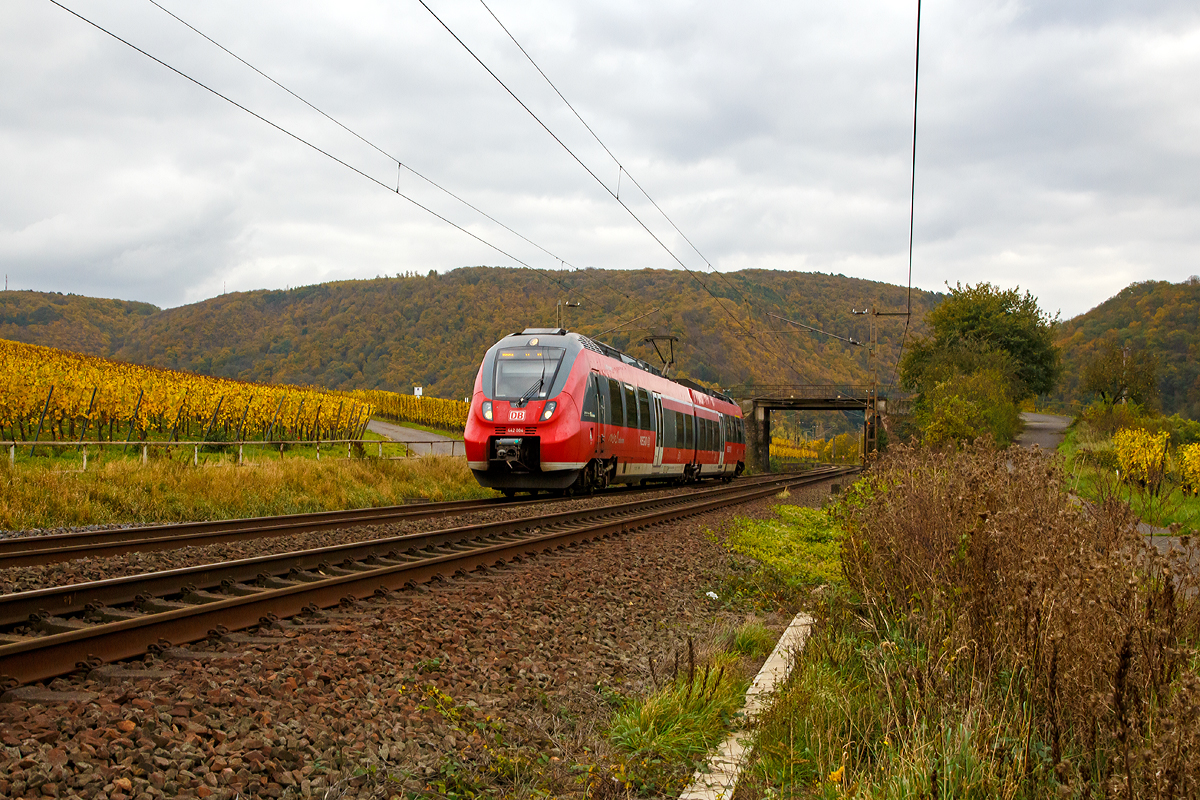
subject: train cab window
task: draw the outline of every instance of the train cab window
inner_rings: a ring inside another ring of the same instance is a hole
[[[624,388],[625,412],[625,426],[632,429],[638,428],[638,416],[636,390],[631,386],[625,383]]]
[[[608,412],[609,416],[608,423],[615,425],[624,425],[623,397],[623,393],[621,389],[621,384],[615,380],[611,378],[607,379],[608,384],[609,398]]]
[[[599,422],[599,410],[596,386],[596,379],[590,375],[586,383],[586,388],[582,404],[581,421],[594,423]]]
[[[499,351],[496,357],[493,390],[493,398],[503,400],[535,400],[547,397],[565,353],[565,349],[548,347],[525,347]]]
[[[695,445],[694,428],[694,419],[693,415],[689,413],[684,416],[684,448],[689,450],[694,449]]]
[[[639,412],[639,421],[641,430],[650,431],[654,430],[654,426],[651,411],[651,406],[649,394],[645,389],[637,388],[637,397]]]

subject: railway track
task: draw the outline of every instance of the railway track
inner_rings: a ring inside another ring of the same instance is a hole
[[[418,520],[447,515],[489,510],[503,510],[565,500],[560,496],[544,495],[517,499],[495,498],[440,502],[417,502],[401,505],[343,511],[318,512],[232,520],[218,520],[29,536],[20,536],[0,539],[0,569],[45,565],[84,557],[101,558],[136,552],[150,552],[315,532],[361,526]],[[646,487],[618,487],[605,494],[613,496],[659,490],[667,487],[654,485]],[[759,479],[741,479],[750,482]]]
[[[11,685],[43,680],[88,666],[135,657],[155,647],[183,644],[340,604],[347,600],[385,593],[442,576],[495,566],[542,552],[642,528],[771,495],[782,488],[822,481],[854,470],[834,469],[699,490],[691,493],[638,500],[579,511],[569,511],[226,562],[0,596],[0,677]]]

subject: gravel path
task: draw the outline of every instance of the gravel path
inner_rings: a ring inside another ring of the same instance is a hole
[[[465,450],[461,437],[457,438],[372,419],[367,426],[368,430],[393,441],[411,443],[411,452],[419,455],[432,454],[465,456]]]
[[[559,795],[582,796],[583,788],[568,765],[593,758],[583,750],[608,712],[609,691],[638,692],[646,679],[647,655],[671,653],[687,635],[702,635],[731,614],[706,596],[728,574],[729,556],[707,533],[738,516],[765,517],[779,500],[773,498],[537,558],[498,570],[364,601],[303,628],[286,622],[232,643],[209,643],[124,666],[170,671],[136,680],[122,673],[56,680],[53,689],[87,694],[0,703],[0,797],[208,797],[322,797],[462,794],[468,786],[519,796],[532,782]],[[816,504],[829,492],[827,483],[790,491],[789,504]]]
[[[1024,429],[1017,438],[1017,442],[1020,446],[1029,447],[1036,445],[1043,450],[1050,452],[1054,452],[1065,437],[1066,430],[1071,421],[1071,417],[1057,415],[1023,412],[1019,415],[1024,423]]]

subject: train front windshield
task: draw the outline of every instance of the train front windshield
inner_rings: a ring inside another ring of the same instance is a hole
[[[493,395],[494,399],[507,400],[537,400],[546,398],[564,356],[564,348],[553,348],[528,347],[504,349],[497,353]]]

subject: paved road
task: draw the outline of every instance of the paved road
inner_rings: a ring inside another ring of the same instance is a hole
[[[376,420],[368,422],[367,430],[385,437],[393,441],[410,443],[410,449],[415,454],[465,455],[464,446],[461,439]]]
[[[1056,415],[1022,412],[1020,415],[1025,424],[1025,429],[1017,438],[1017,443],[1024,447],[1031,447],[1036,444],[1043,450],[1054,451],[1062,441],[1065,436],[1066,430],[1071,421],[1071,417]]]

